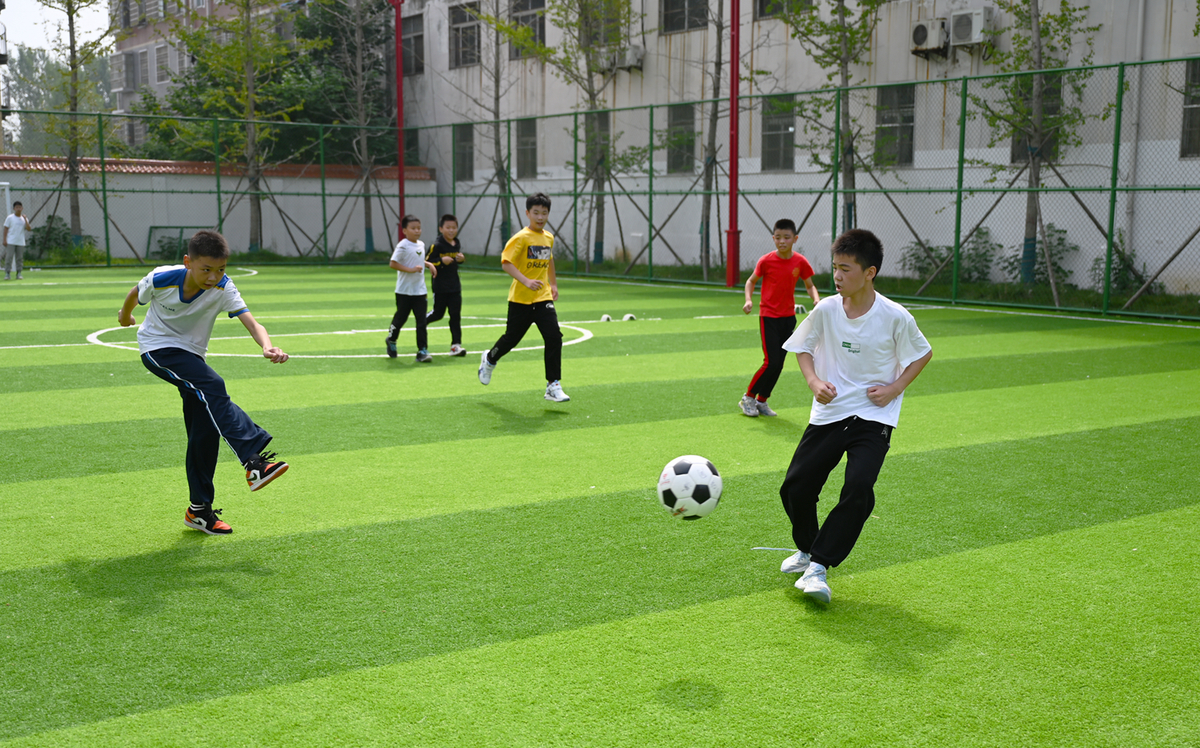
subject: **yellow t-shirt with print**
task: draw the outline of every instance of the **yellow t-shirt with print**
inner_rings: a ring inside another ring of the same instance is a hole
[[[525,227],[510,239],[503,250],[502,261],[509,262],[521,273],[529,279],[542,281],[542,286],[538,291],[531,290],[514,278],[508,296],[509,301],[524,304],[533,304],[538,302],[553,300],[548,278],[554,240],[553,235],[548,231],[537,232]]]

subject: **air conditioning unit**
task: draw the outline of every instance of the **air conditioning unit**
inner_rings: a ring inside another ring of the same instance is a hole
[[[598,67],[603,70],[623,69],[621,70],[642,69],[645,52],[644,46],[640,44],[632,44],[622,49],[599,49],[598,58],[599,62]]]
[[[931,55],[947,56],[949,51],[949,34],[946,18],[936,18],[917,21],[913,23],[910,37],[912,54],[927,58]]]
[[[995,15],[994,8],[989,6],[975,9],[953,12],[950,17],[950,45],[955,46],[976,46],[988,42],[988,33],[993,31],[993,22]]]

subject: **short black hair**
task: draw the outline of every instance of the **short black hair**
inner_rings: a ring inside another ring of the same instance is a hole
[[[414,222],[419,223],[420,219],[414,215],[410,214],[407,214],[401,218],[401,229],[407,228],[409,224]]]
[[[448,222],[453,222],[458,223],[458,219],[452,214],[447,213],[441,216],[438,224],[439,228]]]
[[[201,257],[216,259],[228,259],[230,255],[230,249],[227,241],[223,235],[214,230],[203,229],[195,233],[188,242],[187,255],[194,259]]]
[[[852,229],[842,233],[834,242],[832,248],[832,254],[839,254],[851,257],[865,270],[871,267],[875,267],[877,276],[880,271],[883,258],[883,247],[879,239],[870,231],[863,229]]]
[[[23,208],[23,203],[20,201],[14,201],[12,205],[14,208],[18,206],[22,206]]]
[[[538,206],[545,207],[548,211],[551,207],[551,200],[545,193],[539,192],[527,197],[526,204],[526,211],[530,210],[534,207]]]
[[[777,221],[774,225],[772,232],[783,230],[796,234],[797,230],[796,224],[790,219],[784,218]]]

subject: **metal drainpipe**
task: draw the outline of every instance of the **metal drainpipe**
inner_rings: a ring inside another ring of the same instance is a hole
[[[1131,136],[1129,171],[1126,182],[1127,186],[1135,186],[1137,182],[1136,175],[1140,134],[1140,126],[1142,65],[1134,65],[1133,69],[1134,75],[1133,85],[1135,89]],[[1124,248],[1127,252],[1132,250],[1135,204],[1135,192],[1130,191],[1125,194],[1125,238]],[[1134,63],[1140,63],[1143,59],[1143,47],[1146,6],[1145,0],[1139,0]]]

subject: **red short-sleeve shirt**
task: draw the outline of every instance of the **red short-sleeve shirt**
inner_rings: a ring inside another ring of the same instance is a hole
[[[755,272],[762,280],[760,299],[760,315],[766,317],[784,317],[795,316],[795,291],[797,283],[814,275],[814,271],[807,259],[795,251],[789,259],[783,259],[774,251],[761,257],[756,265]]]

